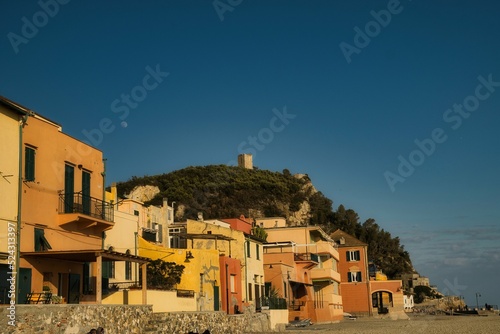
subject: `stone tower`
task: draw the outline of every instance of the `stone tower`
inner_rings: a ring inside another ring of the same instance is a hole
[[[250,154],[242,154],[238,155],[238,166],[241,167],[248,169],[253,169],[252,155]]]

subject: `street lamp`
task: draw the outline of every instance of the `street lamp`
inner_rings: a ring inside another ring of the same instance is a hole
[[[479,308],[478,297],[481,297],[481,294],[478,292],[476,292],[475,296],[476,294],[476,301],[477,309],[479,312]]]

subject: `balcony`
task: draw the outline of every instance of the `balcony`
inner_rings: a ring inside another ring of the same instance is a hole
[[[297,262],[310,262],[319,263],[319,258],[317,254],[311,253],[294,253],[294,261]]]
[[[111,229],[114,225],[114,215],[113,206],[106,202],[99,199],[84,195],[80,192],[78,193],[72,193],[60,194],[59,199],[59,225],[65,225],[76,224],[77,229],[86,229],[93,228],[97,232],[102,232]]]
[[[315,281],[324,280],[334,280],[338,282],[340,282],[340,274],[332,269],[330,268],[315,268],[310,271],[311,276],[311,280]]]

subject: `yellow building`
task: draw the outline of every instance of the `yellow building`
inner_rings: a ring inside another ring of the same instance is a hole
[[[173,262],[184,266],[183,274],[180,282],[177,286],[177,291],[185,294],[186,298],[192,297],[196,299],[196,310],[184,309],[184,311],[209,311],[220,310],[221,297],[219,288],[220,280],[219,250],[214,249],[189,249],[167,248],[156,245],[140,237],[138,239],[138,247],[140,256],[146,257],[153,260],[160,259],[166,262]],[[169,302],[176,302],[172,300]]]
[[[112,184],[109,192],[106,192],[106,201],[112,203],[114,214],[114,220],[115,226],[110,230],[105,232],[104,245],[104,249],[111,249],[118,252],[134,255],[139,255],[138,237],[141,237],[157,246],[168,247],[168,226],[173,223],[173,208],[164,200],[162,206],[144,206],[144,203],[134,199],[124,199],[118,198],[116,184]],[[131,285],[137,285],[139,277],[138,264],[134,264],[129,261],[112,262],[105,268],[105,279],[112,288],[119,289],[126,288]]]
[[[244,246],[246,241],[244,232],[230,228],[230,224],[222,221],[213,221],[209,222],[190,220],[185,221],[187,222],[176,223],[170,227],[170,232],[171,243],[188,250],[192,251],[195,258],[198,250],[202,251],[201,256],[208,250],[215,250],[218,254],[218,264],[211,260],[209,264],[202,259],[201,264],[206,267],[218,271],[219,277],[213,286],[214,304],[214,310],[223,310],[230,314],[235,314],[242,310],[244,297],[242,288],[245,281],[245,272],[244,268],[245,258],[245,250]],[[199,282],[200,286],[204,286],[201,275],[197,280],[194,275],[189,277],[194,280]],[[204,272],[204,268],[199,268],[200,275]],[[219,303],[217,303],[216,294],[219,294]],[[194,290],[200,292],[200,288]]]
[[[10,299],[14,300],[15,283],[11,289],[10,279],[16,275],[11,272],[16,272],[15,268],[17,260],[17,250],[19,208],[20,202],[19,194],[20,178],[20,154],[22,154],[22,127],[30,112],[29,110],[3,97],[0,97],[0,150],[1,154],[0,163],[0,269],[0,304],[4,304],[9,303]]]

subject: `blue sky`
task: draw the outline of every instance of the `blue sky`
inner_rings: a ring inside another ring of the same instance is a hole
[[[60,123],[67,134],[90,142],[103,151],[107,161],[107,181],[124,181],[132,176],[153,175],[196,165],[233,164],[238,154],[254,151],[254,162],[259,168],[280,171],[286,167],[293,173],[308,173],[316,187],[335,202],[358,211],[362,221],[373,217],[379,225],[401,239],[418,270],[443,292],[464,295],[469,305],[475,305],[475,292],[481,292],[480,303],[500,304],[497,278],[500,273],[499,137],[500,117],[500,4],[495,1],[270,1],[229,0],[211,1],[4,1],[0,26],[0,94]]]

